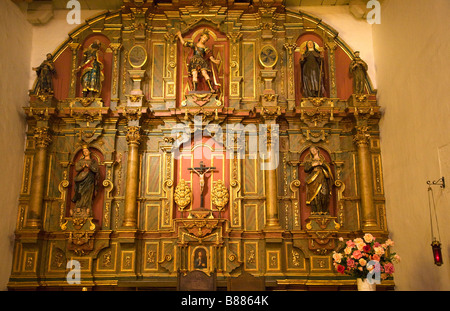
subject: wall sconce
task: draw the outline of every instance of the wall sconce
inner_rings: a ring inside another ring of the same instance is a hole
[[[430,219],[432,242],[431,244],[433,253],[434,261],[437,266],[441,266],[443,263],[441,247],[441,243],[439,242],[440,238],[439,228],[436,211],[434,196],[433,191],[431,186],[440,186],[443,190],[445,187],[445,178],[443,177],[435,181],[427,181],[428,187],[428,197],[429,201]],[[435,224],[437,231],[438,239],[434,236],[432,211],[431,205],[433,205],[434,214],[435,218]]]

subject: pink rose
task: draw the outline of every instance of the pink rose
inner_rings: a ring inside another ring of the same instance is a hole
[[[395,266],[391,263],[387,263],[384,265],[384,269],[385,273],[389,274],[393,274],[395,270],[394,267]]]
[[[347,246],[348,247],[352,248],[356,245],[355,244],[352,240],[349,240],[346,242]]]
[[[347,260],[347,267],[350,268],[354,268],[355,266],[355,261],[349,258]]]
[[[380,256],[376,254],[375,253],[372,257],[372,260],[379,261],[380,261]]]
[[[352,255],[352,257],[358,260],[362,257],[362,255],[361,251],[357,250],[355,250]]]

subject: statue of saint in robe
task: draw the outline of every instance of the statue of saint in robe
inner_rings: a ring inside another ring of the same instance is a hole
[[[52,77],[56,74],[55,66],[52,60],[53,57],[51,53],[46,54],[46,58],[39,67],[33,67],[32,69],[36,72],[37,76],[37,80],[35,90],[35,95],[49,95],[54,93]]]
[[[327,163],[322,159],[320,157],[319,149],[312,145],[309,150],[310,154],[310,159],[305,163],[304,170],[308,175],[306,179],[306,204],[311,207],[311,214],[315,214],[324,215],[329,214],[329,205],[332,192],[333,177],[331,169]]]
[[[83,53],[83,63],[75,71],[81,71],[81,81],[82,87],[83,97],[99,97],[101,93],[103,81],[104,81],[104,65],[101,58],[100,54],[101,50],[101,44],[99,40],[95,40]]]
[[[360,57],[360,52],[356,50],[355,55],[355,56],[349,67],[350,74],[352,75],[353,79],[353,90],[354,94],[364,94],[365,92],[365,84],[368,67],[367,63],[363,61]]]
[[[98,163],[91,155],[91,153],[87,146],[84,146],[82,151],[83,153],[82,157],[75,163],[75,170],[77,173],[74,179],[75,185],[75,193],[72,202],[75,203],[75,209],[71,211],[71,216],[77,216],[92,217],[92,207],[97,188],[99,169]]]
[[[323,52],[318,50],[316,43],[312,41],[308,41],[306,44],[305,51],[302,51],[300,61],[301,69],[302,91],[304,97],[321,97],[325,96],[324,79],[323,70],[324,72],[323,63],[324,65]]]

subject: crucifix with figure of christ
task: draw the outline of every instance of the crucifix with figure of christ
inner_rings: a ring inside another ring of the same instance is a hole
[[[204,209],[204,196],[203,192],[205,183],[205,174],[212,170],[216,169],[216,167],[205,167],[203,161],[200,161],[200,166],[198,167],[188,168],[188,170],[192,171],[199,175],[200,182],[200,186],[201,202],[200,209]]]

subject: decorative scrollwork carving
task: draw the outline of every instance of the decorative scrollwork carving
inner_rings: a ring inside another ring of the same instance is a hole
[[[192,192],[190,188],[186,183],[184,179],[181,179],[180,182],[175,189],[174,198],[175,202],[179,207],[182,210],[188,206],[191,202],[192,196]]]
[[[218,211],[222,211],[227,204],[229,200],[229,194],[228,190],[225,186],[224,182],[222,180],[218,180],[217,183],[216,181],[212,190],[212,203],[220,210]]]

